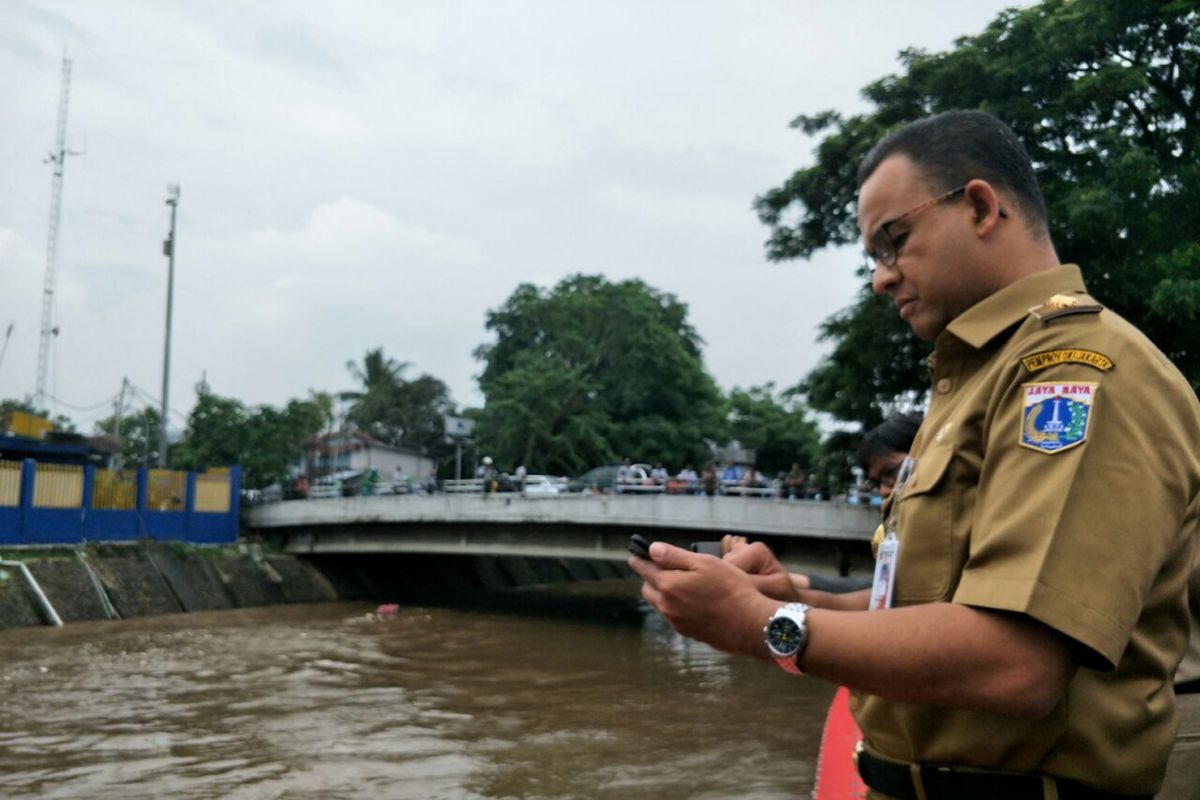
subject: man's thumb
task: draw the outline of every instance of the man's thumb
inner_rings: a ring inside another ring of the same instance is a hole
[[[664,542],[653,542],[649,549],[652,561],[657,565],[665,569],[691,569],[693,560],[699,556],[683,549]]]

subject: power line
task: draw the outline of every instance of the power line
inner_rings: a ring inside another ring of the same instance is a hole
[[[116,393],[102,401],[88,406],[80,406],[69,403],[47,393],[44,397],[57,404],[79,412],[88,412],[111,405],[117,397]]]
[[[129,385],[140,398],[152,407],[161,405],[161,399],[131,381]],[[189,420],[189,415],[174,408],[168,408],[169,411],[185,422]]]

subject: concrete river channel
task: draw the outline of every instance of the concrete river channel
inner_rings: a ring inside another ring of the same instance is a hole
[[[604,586],[553,586],[534,608],[499,610],[483,602],[450,606],[405,602],[394,617],[376,617],[374,603],[315,603],[72,623],[60,628],[25,628],[0,632],[0,684],[5,700],[0,736],[0,795],[11,798],[608,798],[798,798],[810,793],[819,735],[832,688],[818,681],[788,676],[771,665],[728,657],[676,635],[641,604],[635,580],[611,580]]]

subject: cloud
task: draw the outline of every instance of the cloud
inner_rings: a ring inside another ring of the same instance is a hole
[[[11,2],[0,37],[0,91],[5,97],[0,190],[0,323],[18,321],[0,375],[0,396],[24,396],[34,385],[50,171],[40,161],[53,140],[62,48],[74,59],[67,145],[88,153],[67,163],[56,311],[61,326],[52,367],[59,396],[83,406],[114,394],[124,374],[152,394],[161,386],[166,286],[164,186],[181,182],[171,367],[171,405],[186,413],[202,372],[215,391],[253,403],[280,404],[314,389],[350,388],[345,362],[375,347],[447,382],[460,403],[479,403],[472,350],[488,338],[484,318],[523,281],[549,287],[576,271],[642,279],[687,303],[720,384],[795,383],[823,352],[813,335],[822,317],[852,302],[854,259],[837,250],[809,263],[768,264],[762,256],[767,232],[750,210],[751,200],[807,162],[812,142],[786,125],[796,114],[834,107],[850,114],[864,106],[858,89],[895,69],[900,47],[945,48],[957,35],[980,29],[1007,2],[956,3],[916,0],[886,26],[862,26],[871,4],[591,3],[459,0],[452,4],[292,2],[286,9],[248,1],[108,5],[80,0]]]
[[[336,201],[319,206],[310,215],[303,229],[289,232],[270,229],[251,233],[250,240],[258,255],[268,260],[317,268],[338,267],[340,276],[346,276],[345,266],[364,268],[394,259],[413,260],[441,265],[469,265],[479,262],[477,247],[418,225],[397,218],[367,203],[344,197]]]

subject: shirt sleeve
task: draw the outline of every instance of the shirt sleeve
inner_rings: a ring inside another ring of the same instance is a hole
[[[1112,669],[1119,661],[1163,562],[1178,550],[1192,490],[1190,456],[1179,454],[1194,444],[1190,408],[1180,400],[1180,388],[1170,373],[1130,358],[1109,373],[1070,363],[1029,376],[1018,366],[991,408],[966,563],[953,596],[953,602],[1027,614],[1083,645],[1085,665]],[[1048,450],[1039,442],[1037,426],[1030,427],[1029,415],[1040,390],[1028,388],[1032,384],[1095,384],[1081,441],[1072,446]]]

